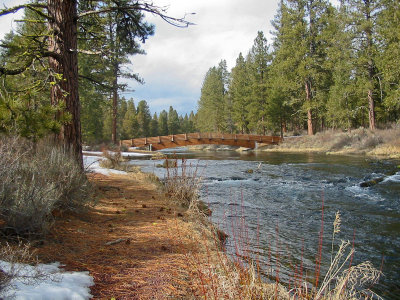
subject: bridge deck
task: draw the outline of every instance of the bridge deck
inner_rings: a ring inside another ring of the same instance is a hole
[[[131,147],[138,147],[151,146],[151,150],[158,150],[170,148],[193,145],[210,144],[215,144],[237,146],[252,148],[256,148],[256,143],[277,144],[282,141],[281,137],[277,136],[250,135],[248,134],[233,134],[211,133],[189,133],[185,134],[181,134],[155,137],[138,138],[127,140],[121,140],[119,144]]]

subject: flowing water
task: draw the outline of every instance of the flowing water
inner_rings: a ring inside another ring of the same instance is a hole
[[[348,240],[354,245],[355,253],[352,265],[368,260],[378,269],[382,268],[384,275],[373,289],[386,299],[400,299],[400,182],[399,161],[379,161],[361,156],[339,156],[316,154],[259,153],[215,152],[191,153],[182,148],[176,155],[187,159],[187,163],[197,167],[199,175],[203,178],[201,192],[202,199],[208,203],[213,212],[212,218],[229,236],[227,247],[229,253],[250,256],[258,260],[266,277],[279,276],[280,280],[288,284],[294,277],[293,273],[303,265],[303,277],[308,276],[313,282],[316,257],[318,253],[322,214],[323,212],[323,232],[321,277],[324,273],[331,260],[333,222],[336,212],[340,211],[341,221],[340,232],[335,236],[334,249],[338,247],[340,240]],[[135,160],[134,164],[141,165],[144,171],[154,172],[162,179],[165,175],[165,169],[155,167],[157,161]],[[373,186],[361,188],[359,183],[384,176],[383,181]],[[244,251],[243,242],[250,243],[249,252]],[[279,264],[279,273],[275,267]]]

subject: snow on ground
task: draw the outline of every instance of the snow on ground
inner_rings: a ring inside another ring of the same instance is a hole
[[[149,157],[153,155],[148,153],[128,152],[121,152],[121,155],[124,157]],[[103,154],[102,152],[92,151],[83,151],[83,155],[102,156]],[[110,151],[111,154],[113,154],[116,152],[112,152]]]
[[[44,264],[40,264],[36,266],[32,266],[24,264],[12,264],[0,260],[0,269],[7,274],[15,274],[8,287],[0,293],[0,299],[36,300],[70,299],[79,300],[89,299],[93,296],[90,293],[90,286],[94,285],[93,278],[89,276],[89,272],[66,272],[59,268],[60,263]]]
[[[88,156],[84,155],[83,157],[83,161],[85,169],[90,172],[103,174],[104,175],[108,176],[112,174],[116,174],[125,175],[128,173],[123,171],[113,169],[109,169],[100,167],[99,162],[99,161],[104,159],[103,157],[93,156]]]

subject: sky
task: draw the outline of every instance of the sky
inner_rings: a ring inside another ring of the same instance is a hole
[[[144,80],[146,84],[141,85],[133,81],[128,82],[129,90],[121,94],[126,98],[133,98],[136,104],[141,100],[146,100],[152,113],[159,112],[164,109],[168,111],[170,104],[181,114],[190,113],[191,110],[196,111],[204,77],[209,68],[217,65],[222,59],[226,59],[229,70],[234,67],[236,59],[241,51],[245,56],[252,46],[258,31],[262,30],[270,43],[271,41],[272,20],[277,11],[279,0],[153,0],[154,4],[160,6],[168,6],[168,15],[175,17],[182,17],[186,15],[186,20],[196,24],[185,28],[177,28],[167,23],[160,18],[150,14],[146,14],[146,20],[155,25],[155,35],[150,37],[142,47],[146,51],[147,55],[136,55],[131,58],[132,64],[128,68],[134,73],[138,73]],[[0,18],[0,38],[14,26],[12,20],[21,17],[17,15]],[[4,5],[8,7],[16,4],[25,2],[25,0],[0,0],[0,7]]]

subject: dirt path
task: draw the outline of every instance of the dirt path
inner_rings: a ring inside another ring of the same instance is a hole
[[[184,220],[184,210],[174,205],[158,192],[154,185],[140,177],[116,176],[106,176],[95,174],[89,177],[99,188],[99,201],[96,206],[81,214],[67,215],[58,218],[53,230],[46,240],[38,248],[39,259],[45,262],[59,261],[66,266],[66,270],[89,271],[94,278],[95,284],[91,290],[95,299],[173,299],[187,299],[190,293],[189,274],[189,268],[186,254],[190,251],[195,251],[196,243],[190,238],[190,229]]]

